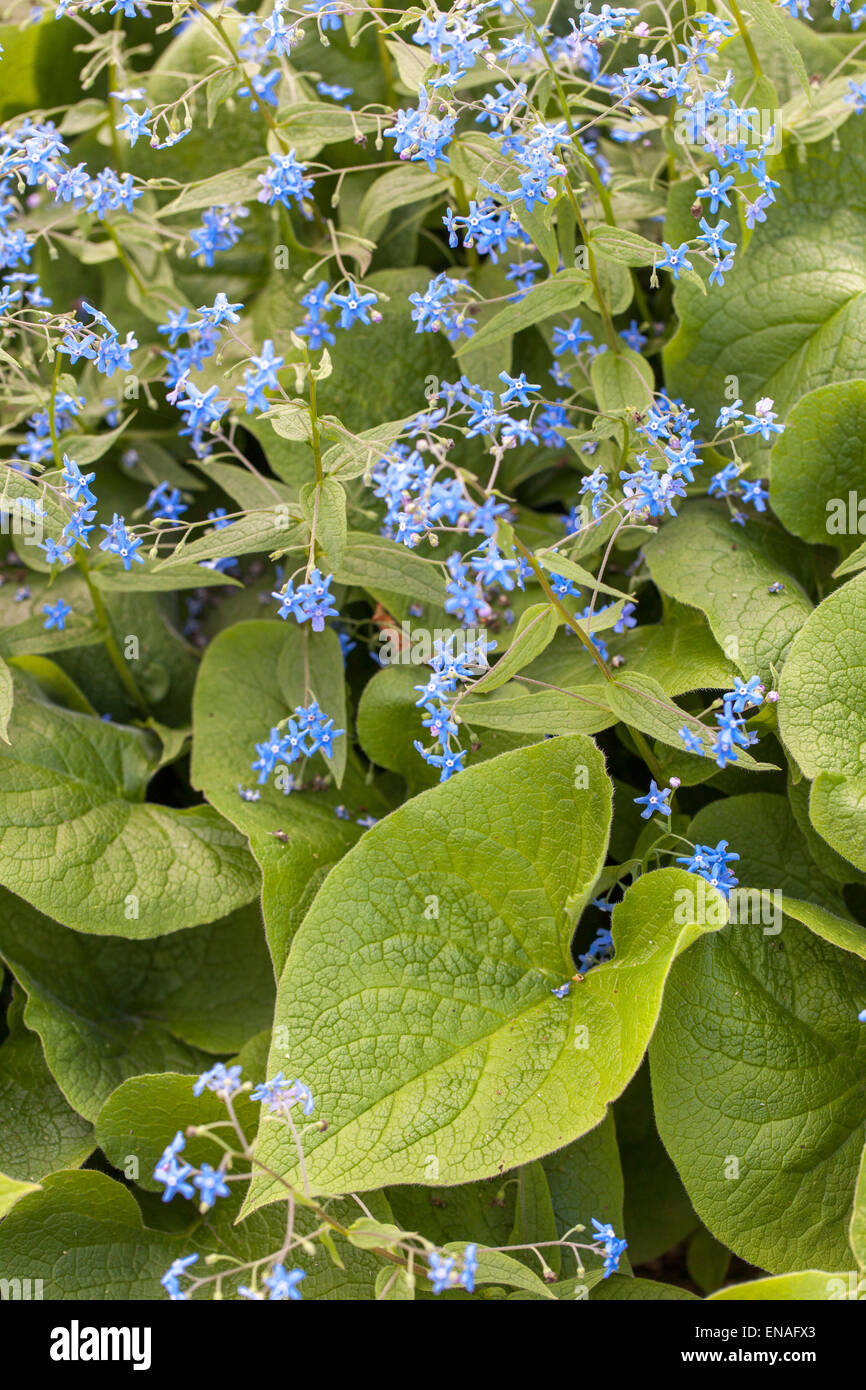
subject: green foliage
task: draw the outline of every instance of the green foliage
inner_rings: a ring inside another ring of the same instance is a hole
[[[12,7],[0,27],[0,1208],[0,1293],[40,1279],[46,1300],[244,1299],[364,1301],[788,1302],[856,1299],[866,1287],[866,509],[866,67],[858,14],[798,16],[774,0],[618,11],[514,5],[384,6],[100,6],[69,0],[64,17]]]

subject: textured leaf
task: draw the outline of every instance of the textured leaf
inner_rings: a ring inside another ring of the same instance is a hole
[[[137,1201],[126,1187],[98,1171],[56,1173],[45,1180],[42,1191],[25,1196],[0,1226],[0,1256],[5,1278],[42,1278],[44,1298],[56,1300],[163,1300],[166,1296],[158,1280],[176,1257],[194,1252],[227,1255],[241,1262],[261,1258],[279,1249],[285,1233],[285,1214],[278,1208],[256,1216],[239,1227],[232,1224],[236,1211],[236,1199],[225,1199],[206,1223],[198,1222],[193,1231],[176,1234],[145,1227]],[[380,1261],[341,1242],[344,1269],[336,1268],[321,1255],[313,1262],[301,1251],[296,1252],[292,1262],[307,1269],[303,1293],[308,1300],[369,1298]],[[227,1296],[232,1296],[249,1271],[226,1276]],[[338,1219],[349,1217],[349,1202],[332,1208]],[[301,1212],[297,1225],[302,1230],[309,1227],[309,1218]],[[201,1258],[194,1272],[209,1273]],[[195,1114],[195,1102],[190,1094],[189,1114]]]
[[[780,667],[792,642],[812,607],[796,576],[798,553],[794,544],[778,530],[751,519],[746,529],[732,527],[727,511],[709,502],[697,502],[684,505],[678,517],[665,524],[643,548],[654,580],[665,593],[704,612],[714,636],[724,650],[732,650],[731,639],[736,639],[738,655],[733,658],[742,673],[772,681],[771,666]],[[768,593],[771,583],[784,582],[784,592]]]
[[[600,757],[588,740],[572,739],[506,754],[414,799],[374,829],[330,875],[303,924],[282,979],[275,1023],[286,1026],[293,1064],[318,1094],[330,1128],[310,1149],[308,1168],[314,1185],[366,1189],[389,1181],[422,1180],[429,1154],[438,1155],[440,1182],[464,1182],[528,1160],[545,1151],[544,1127],[554,1126],[546,1148],[558,1147],[580,1133],[580,1119],[554,1120],[544,1093],[565,1084],[555,1068],[572,1067],[568,1003],[554,999],[550,989],[571,973],[568,951],[572,918],[586,900],[605,853],[610,793]],[[338,1078],[339,1059],[351,1057],[354,1080],[349,1094]],[[526,1105],[536,1124],[516,1123],[515,1113]],[[384,1039],[400,1034],[402,1056],[395,1055]],[[604,1112],[585,1097],[593,1114],[588,1129]],[[265,1151],[272,1152],[276,1140],[265,1130]],[[322,934],[343,947],[337,956]],[[419,1112],[408,1132],[405,1116]],[[350,975],[341,962],[354,962]]]
[[[0,1172],[0,1220],[4,1217],[21,1198],[29,1193],[39,1190],[38,1185],[29,1182],[16,1180]]]
[[[275,1022],[286,1027],[293,1064],[320,1093],[330,1128],[311,1144],[308,1170],[315,1185],[369,1187],[395,1179],[423,1181],[431,1153],[439,1160],[439,1181],[464,1182],[561,1147],[598,1123],[639,1062],[655,1018],[669,963],[694,937],[694,929],[675,927],[670,914],[681,871],[654,873],[634,887],[614,917],[617,961],[589,975],[565,1002],[552,996],[553,983],[569,976],[571,923],[590,893],[604,851],[610,796],[598,756],[587,741],[574,737],[511,753],[424,794],[394,814],[333,872],[301,928],[281,981]],[[262,1139],[269,1161],[285,1167],[293,1162],[266,1131]],[[338,940],[354,963],[351,980],[324,942]],[[339,1076],[345,1059],[351,1061],[351,1088]],[[384,1040],[400,1036],[399,1055]]]
[[[845,539],[849,524],[849,494],[861,487],[866,469],[866,381],[837,382],[816,389],[798,401],[787,418],[784,432],[772,450],[770,496],[773,511],[786,528],[804,540],[819,544],[850,545]],[[860,518],[855,506],[855,538]],[[836,499],[842,508],[830,505]],[[866,534],[866,516],[862,528]]]
[[[645,411],[651,403],[654,386],[652,368],[640,355],[625,346],[619,353],[607,352],[593,358],[590,370],[592,384],[600,410],[604,412],[618,413],[627,410]]]
[[[394,592],[407,595],[417,601],[443,606],[445,596],[444,581],[438,566],[422,558],[406,548],[380,536],[361,532],[350,532],[344,554],[333,572],[339,583],[360,585],[374,596]]]
[[[811,614],[791,648],[780,685],[779,720],[782,738],[806,776],[814,779],[821,771],[854,776],[866,767],[866,677],[863,670],[866,653],[866,575],[859,575],[831,594]]]
[[[801,395],[829,382],[861,376],[866,334],[866,266],[860,253],[866,231],[866,159],[861,130],[852,120],[837,133],[838,150],[828,140],[812,148],[809,159],[801,164],[792,145],[788,149],[783,170],[772,175],[780,181],[772,214],[739,252],[724,286],[703,297],[691,284],[681,283],[674,297],[680,325],[665,353],[667,390],[696,407],[706,429],[710,428],[724,399],[726,377],[735,376],[739,395],[749,406],[760,397],[771,396],[782,416]]]
[[[48,1067],[72,1107],[92,1122],[108,1094],[129,1075],[166,1069],[199,1071],[209,1063],[206,1053],[232,1052],[270,1021],[273,983],[257,906],[239,911],[220,922],[151,942],[136,942],[102,936],[98,941],[62,928],[7,893],[3,893],[0,953],[28,996],[23,1020],[41,1039]]]
[[[523,329],[555,315],[573,310],[586,298],[589,287],[587,272],[574,269],[566,269],[535,285],[525,297],[516,303],[507,305],[496,313],[471,339],[460,345],[457,355],[461,357],[509,337]]]
[[[0,747],[4,792],[0,806],[0,877],[4,885],[67,925],[91,934],[154,937],[219,917],[258,896],[258,873],[245,845],[235,830],[209,807],[197,806],[181,810],[143,801],[156,761],[150,735],[48,704],[16,676],[16,700],[10,728],[11,748]]]
[[[6,1018],[11,1032],[0,1047],[0,1113],[13,1119],[0,1136],[0,1171],[20,1181],[36,1182],[57,1169],[79,1166],[94,1149],[94,1139],[90,1124],[72,1109],[60,1091],[47,1066],[38,1036],[25,1028],[21,1019],[23,1000],[18,995]]]
[[[712,1233],[743,1258],[776,1274],[794,1271],[810,1259],[831,1268],[845,1268],[851,1197],[866,1133],[866,1097],[862,1084],[866,1039],[856,1014],[866,988],[866,967],[853,956],[840,952],[788,918],[779,937],[767,936],[753,925],[729,926],[723,936],[704,940],[675,965],[650,1052],[654,1101],[660,1134],[681,1175],[698,1214]]]

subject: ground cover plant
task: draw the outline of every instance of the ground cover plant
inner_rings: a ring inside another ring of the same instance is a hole
[[[63,0],[7,7],[0,30],[0,575],[0,957],[5,968],[0,1056],[0,1288],[3,1298],[185,1300],[834,1300],[866,1297],[866,28],[847,0],[643,0],[637,7],[496,0],[419,4]]]

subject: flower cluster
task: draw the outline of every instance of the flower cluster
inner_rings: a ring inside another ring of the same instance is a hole
[[[436,641],[431,662],[432,673],[425,684],[414,687],[421,694],[415,705],[423,710],[422,725],[429,730],[434,742],[427,748],[417,739],[413,745],[426,763],[439,770],[441,783],[462,769],[467,750],[453,744],[458,735],[458,719],[448,701],[457,692],[458,682],[474,679],[487,668],[487,653],[496,643],[481,645],[483,639],[459,646],[456,633],[446,641]]]
[[[309,757],[320,751],[329,759],[333,756],[333,740],[345,732],[334,728],[334,721],[325,716],[315,701],[308,706],[295,707],[294,716],[285,721],[285,730],[280,726],[271,729],[268,741],[254,746],[258,756],[251,766],[257,774],[258,783],[263,786],[278,764],[289,765],[301,758]]]
[[[758,676],[753,676],[746,682],[735,676],[733,691],[725,692],[722,698],[722,712],[715,714],[717,730],[710,743],[709,751],[721,768],[737,760],[739,748],[746,749],[758,742],[758,734],[753,730],[746,730],[745,710],[760,706],[765,700],[765,689]],[[703,755],[706,750],[701,736],[685,725],[678,731],[687,751]]]
[[[333,575],[322,576],[319,568],[313,568],[305,580],[295,588],[291,580],[287,581],[282,590],[273,593],[272,597],[279,602],[279,617],[286,620],[292,615],[299,625],[310,620],[313,632],[324,631],[326,618],[339,616],[338,611],[333,605],[333,597],[330,592]]]

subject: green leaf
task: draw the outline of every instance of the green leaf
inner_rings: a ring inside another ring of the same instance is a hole
[[[0,658],[0,738],[5,744],[9,742],[7,731],[13,704],[13,684],[11,671],[4,661]]]
[[[568,950],[573,918],[587,899],[604,856],[611,794],[599,753],[585,739],[572,739],[512,752],[418,796],[379,825],[332,871],[300,929],[282,978],[275,1023],[286,1026],[294,1065],[318,1093],[330,1129],[310,1145],[308,1168],[313,1185],[347,1189],[376,1187],[390,1181],[422,1181],[429,1154],[438,1156],[440,1181],[463,1182],[524,1162],[545,1151],[546,1130],[553,1127],[549,1149],[567,1142],[602,1118],[597,1096],[575,1099],[591,1117],[554,1118],[544,1091],[573,1081],[553,1077],[574,1067],[568,1004],[553,998],[551,988],[572,973]],[[351,1057],[355,1079],[350,1094],[339,1079],[340,1059]],[[405,1114],[424,1114],[423,1138],[406,1129]],[[266,1129],[260,1141],[274,1160],[280,1142]],[[382,1043],[396,1028],[403,1040],[398,1054]],[[529,1044],[539,1027],[549,1036],[542,1050]],[[325,943],[324,934],[341,941],[340,957]],[[348,955],[355,964],[350,978],[341,962]],[[311,1029],[311,1007],[320,1021]],[[515,1110],[526,1107],[518,1126]]]
[[[341,787],[345,773],[348,755],[346,689],[342,651],[337,633],[327,627],[322,633],[302,632],[300,644],[304,652],[303,663],[298,662],[298,643],[290,642],[283,646],[277,668],[277,680],[287,708],[292,710],[301,705],[307,705],[312,697],[334,722],[334,727],[343,732],[334,742],[332,757],[322,754],[332,773],[337,787]]]
[[[489,671],[472,686],[474,695],[496,689],[529,664],[552,640],[563,618],[546,601],[531,605],[523,611],[516,626],[513,637],[506,651]]]
[[[307,544],[308,532],[306,525],[291,526],[292,517],[284,503],[274,507],[253,510],[225,527],[211,531],[188,543],[174,556],[162,559],[154,572],[171,576],[178,567],[209,560],[285,548]]]
[[[64,929],[4,891],[0,927],[0,953],[28,996],[23,1021],[40,1037],[48,1067],[71,1106],[92,1122],[107,1095],[128,1076],[162,1070],[200,1071],[208,1064],[207,1053],[233,1052],[270,1021],[273,979],[264,941],[258,905],[235,912],[219,922],[148,943],[102,936],[98,940]]]
[[[866,567],[866,541],[859,546],[843,561],[837,566],[833,573],[834,578],[844,577]]]
[[[610,709],[598,684],[559,691],[543,690],[529,694],[518,679],[490,695],[469,695],[461,702],[460,711],[463,718],[471,726],[511,733],[533,735],[540,737],[552,734],[594,734],[616,723],[618,718]]]
[[[784,55],[787,62],[791,65],[804,92],[809,93],[810,85],[803,59],[786,26],[779,8],[768,0],[743,0],[742,9],[744,16],[751,19],[771,36],[773,43]]]
[[[543,1257],[555,1275],[560,1275],[562,1251],[556,1246],[548,1244],[557,1240],[557,1229],[552,1199],[545,1169],[541,1162],[536,1161],[522,1166],[517,1172],[517,1192],[513,1225],[508,1244],[525,1246],[529,1244],[546,1243],[548,1247],[542,1251]]]
[[[335,476],[339,474],[340,480],[344,482],[369,472],[399,437],[410,416],[398,420],[390,421],[377,425],[356,435],[348,435],[338,443],[326,450],[323,456],[323,469],[326,475]]]
[[[789,414],[784,432],[772,450],[770,496],[773,510],[786,529],[812,543],[851,546],[846,537],[866,533],[866,517],[862,518],[862,532],[857,532],[861,521],[855,495],[852,518],[849,497],[862,483],[866,461],[866,381],[853,380],[821,386],[800,399]]]
[[[311,534],[315,534],[316,544],[323,552],[322,561],[331,571],[340,564],[344,554],[347,540],[346,495],[341,483],[330,477],[324,477],[321,483],[308,483],[300,492],[300,505]]]
[[[24,1000],[18,991],[7,1013],[8,1036],[0,1047],[0,1109],[4,1115],[15,1116],[15,1124],[6,1126],[0,1138],[0,1171],[20,1181],[37,1182],[56,1169],[80,1166],[94,1149],[95,1142],[90,1124],[68,1104],[47,1067],[39,1037],[24,1026],[22,1017]]]
[[[381,117],[351,111],[337,105],[318,101],[293,103],[280,111],[277,126],[282,136],[296,151],[299,158],[306,159],[312,158],[326,145],[356,138],[359,134],[377,132],[381,125]]]
[[[190,1253],[216,1253],[242,1263],[278,1251],[285,1234],[285,1213],[277,1208],[236,1226],[237,1198],[222,1200],[206,1222],[177,1234],[144,1226],[140,1208],[130,1190],[99,1171],[56,1173],[45,1180],[41,1191],[24,1196],[0,1226],[0,1263],[7,1278],[42,1279],[45,1299],[76,1301],[133,1300],[162,1301],[166,1296],[158,1281],[175,1258]],[[311,1259],[301,1250],[293,1251],[293,1263],[305,1268],[304,1298],[311,1300],[369,1298],[381,1261],[340,1241],[343,1271],[320,1257]],[[225,1276],[226,1297],[235,1297],[237,1284],[248,1282],[249,1270]],[[330,1209],[339,1221],[351,1219],[355,1203],[335,1203]],[[308,1214],[299,1211],[296,1226],[300,1232],[311,1229]],[[197,1102],[190,1094],[183,1120],[196,1114]],[[148,1113],[140,1108],[136,1114],[135,1130]],[[201,1276],[209,1272],[201,1259],[194,1271]],[[181,1124],[174,1124],[165,1139],[167,1143]],[[378,1197],[376,1204],[385,1214],[387,1205]],[[163,1078],[151,1077],[144,1080],[158,1084]]]
[[[854,1195],[854,1202],[849,1231],[851,1247],[861,1271],[866,1270],[866,1147],[864,1147]]]
[[[291,714],[298,691],[286,691],[283,681],[304,671],[306,650],[314,651],[321,635],[287,624],[261,620],[236,624],[219,634],[205,652],[194,696],[191,783],[202,791],[210,803],[249,838],[251,849],[264,874],[262,899],[269,944],[277,973],[282,969],[289,943],[326,871],[361,834],[355,820],[343,821],[334,814],[341,800],[360,816],[362,805],[378,816],[387,808],[374,786],[366,784],[351,762],[342,790],[295,791],[287,797],[272,777],[256,803],[241,799],[237,785],[247,787],[255,780],[249,768],[255,756],[255,744],[267,736],[270,728]],[[319,701],[328,717],[334,717],[324,697]]]
[[[651,1279],[631,1278],[615,1275],[594,1287],[589,1295],[592,1302],[602,1301],[699,1301],[695,1295],[686,1289]]]
[[[16,1180],[0,1172],[0,1220],[8,1213],[20,1199],[29,1193],[40,1190],[38,1185],[29,1182]]]
[[[664,593],[703,612],[716,639],[744,675],[760,674],[762,680],[773,683],[772,666],[779,668],[812,606],[796,576],[800,557],[796,544],[776,528],[752,519],[745,529],[732,527],[727,511],[711,502],[697,501],[686,504],[675,519],[663,525],[656,536],[649,539],[643,548],[654,580]],[[778,580],[784,582],[784,592],[769,593],[769,586]]]
[[[260,190],[258,175],[264,171],[261,158],[239,167],[212,175],[207,178],[187,183],[180,194],[161,209],[158,214],[161,219],[199,209],[228,204],[243,203],[257,195]],[[230,73],[221,73],[214,81],[235,76]]]
[[[654,380],[651,366],[645,359],[625,345],[618,353],[608,352],[595,356],[590,367],[591,380],[600,411],[611,413],[619,413],[626,410],[645,411],[651,403],[654,390]]]
[[[240,835],[209,807],[172,808],[144,801],[147,784],[157,761],[151,735],[52,705],[17,674],[15,707],[10,725],[11,748],[1,747],[4,793],[0,807],[0,881],[40,910],[82,932],[143,938],[158,936],[217,918],[258,896],[259,874]]]
[[[830,1269],[845,1268],[851,1195],[863,1146],[866,1103],[861,1081],[866,1052],[866,1038],[856,1015],[866,982],[863,964],[787,918],[780,936],[768,936],[751,925],[730,926],[722,936],[702,941],[675,965],[650,1052],[654,1098],[659,1132],[680,1173],[697,1212],[711,1233],[743,1258],[775,1274],[795,1271],[811,1260]]]
[[[445,196],[446,186],[438,173],[431,173],[423,163],[402,163],[383,173],[372,182],[362,198],[358,214],[358,229],[363,237],[376,240],[384,229],[388,217],[393,210],[418,202]]]
[[[561,271],[536,285],[519,302],[507,305],[497,313],[468,341],[461,344],[457,351],[458,358],[509,337],[527,327],[575,308],[586,298],[590,281],[587,272],[572,268]]]
[[[709,1295],[709,1301],[794,1301],[798,1302],[832,1300],[847,1297],[848,1280],[845,1274],[835,1275],[814,1268],[771,1277],[739,1283]]]
[[[824,599],[803,625],[790,650],[780,684],[779,723],[782,738],[805,775],[812,780],[821,772],[855,776],[866,767],[866,689],[862,667],[866,657],[866,575],[858,575]]]
[[[637,670],[609,682],[601,688],[602,696],[611,709],[624,723],[681,752],[685,749],[678,731],[684,726],[702,740],[702,757],[711,758],[710,741],[716,729],[682,710],[668,697],[658,682]],[[775,765],[758,762],[742,750],[738,750],[737,766],[751,770],[764,770]]]
[[[772,215],[739,251],[724,286],[705,296],[685,282],[674,293],[680,325],[665,352],[666,386],[673,396],[683,395],[697,410],[705,428],[712,428],[731,376],[737,381],[736,394],[750,406],[760,397],[771,396],[782,417],[800,396],[829,382],[862,376],[866,334],[866,267],[860,249],[866,236],[866,204],[850,191],[866,185],[866,159],[861,128],[851,120],[832,139],[812,148],[808,161],[800,163],[793,147],[771,168],[780,185]]]
[[[281,981],[275,1020],[286,1028],[293,1063],[319,1093],[329,1129],[309,1143],[308,1171],[314,1187],[366,1189],[392,1180],[424,1182],[431,1153],[439,1160],[439,1181],[463,1182],[519,1164],[570,1142],[596,1125],[637,1066],[654,1023],[669,963],[692,940],[697,929],[673,925],[672,896],[683,874],[665,869],[638,882],[614,915],[615,963],[592,973],[562,1001],[551,990],[573,971],[569,950],[573,921],[587,900],[603,859],[609,815],[609,789],[598,753],[589,741],[571,737],[504,755],[414,799],[373,830],[330,875],[299,931]],[[267,1162],[285,1171],[295,1162],[282,1140],[266,1130],[260,1139]],[[336,935],[354,965],[350,977],[330,947]],[[339,1073],[349,1063],[354,1080],[350,1089]],[[261,1183],[257,1200],[271,1200],[269,1188]],[[399,1050],[385,1040],[400,1035]]]
[[[852,775],[821,772],[812,784],[809,800],[809,814],[814,828],[838,853],[846,858],[859,870],[866,870],[866,772]]]
[[[479,1248],[477,1255],[478,1266],[475,1276],[475,1283],[478,1288],[488,1285],[502,1285],[524,1291],[546,1300],[555,1299],[556,1296],[537,1274],[512,1257],[500,1251]],[[461,1254],[465,1248],[465,1242],[453,1242],[445,1247],[446,1253]]]
[[[687,1268],[690,1276],[704,1294],[708,1294],[722,1285],[730,1263],[731,1252],[701,1226],[691,1238],[687,1252]]]
[[[421,557],[401,544],[371,533],[350,531],[343,557],[333,572],[338,583],[359,585],[375,597],[379,594],[393,592],[410,596],[413,600],[442,607],[445,597],[444,580],[438,565]]]
[[[654,264],[661,255],[661,246],[634,232],[617,226],[602,224],[591,229],[589,235],[590,246],[596,253],[606,259],[632,267],[638,267]]]
[[[210,587],[241,587],[241,581],[226,574],[208,568],[184,556],[167,567],[147,560],[143,566],[136,566],[127,574],[121,567],[96,569],[91,571],[91,580],[101,592],[171,592],[184,589]]]
[[[645,1060],[614,1107],[615,1125],[625,1187],[622,1224],[624,1234],[628,1241],[627,1257],[635,1267],[655,1260],[686,1239],[697,1228],[698,1220],[681,1180],[658,1134],[654,1114],[648,1062]]]
[[[860,925],[837,915],[812,902],[800,901],[785,894],[783,901],[783,910],[786,916],[793,917],[811,930],[817,935],[835,946],[853,953],[866,961],[866,929]]]

